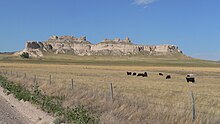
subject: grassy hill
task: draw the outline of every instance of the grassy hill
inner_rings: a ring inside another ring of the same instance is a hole
[[[13,63],[29,63],[50,64],[74,64],[95,65],[111,65],[132,66],[138,66],[136,65],[143,66],[176,66],[197,67],[219,67],[220,63],[219,62],[211,61],[196,59],[184,56],[77,56],[61,54],[57,55],[47,55],[43,57],[39,58],[24,59],[20,57],[11,55],[9,54],[1,54],[0,57],[0,62]]]

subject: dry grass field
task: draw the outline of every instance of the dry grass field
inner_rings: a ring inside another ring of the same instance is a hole
[[[195,100],[196,115],[195,124],[216,124],[220,123],[220,63],[216,62],[194,59],[186,57],[146,57],[142,56],[124,57],[100,57],[96,56],[90,57],[81,57],[66,55],[53,56],[51,55],[38,59],[23,59],[10,55],[0,55],[0,71],[7,76],[9,80],[19,83],[26,87],[30,88],[35,85],[34,78],[36,74],[38,84],[43,92],[48,95],[55,96],[63,96],[63,106],[72,107],[76,105],[84,105],[100,117],[100,123],[107,124],[188,124],[193,123],[192,118],[192,100],[190,92],[194,92]],[[148,77],[127,76],[126,71],[138,72],[148,72]],[[190,73],[195,74],[196,78],[196,83],[186,83],[185,76]],[[114,97],[112,102],[109,88],[111,83],[113,83]],[[173,77],[169,80],[165,80],[165,76],[169,74]],[[158,76],[159,71],[160,72],[164,73],[164,76]],[[52,78],[52,82],[50,84],[50,74]],[[72,84],[71,79],[73,79],[73,89]]]

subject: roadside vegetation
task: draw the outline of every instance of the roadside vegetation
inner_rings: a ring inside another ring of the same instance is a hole
[[[4,91],[7,95],[12,94],[19,100],[28,101],[32,103],[40,106],[42,110],[48,113],[50,113],[57,117],[57,118],[54,123],[56,124],[65,123],[84,124],[96,124],[98,123],[98,119],[97,117],[93,117],[91,113],[82,106],[78,106],[73,108],[64,108],[62,105],[62,98],[57,97],[53,97],[47,96],[42,94],[37,85],[35,85],[31,91],[20,85],[9,81],[5,78],[1,76],[0,77],[0,84],[4,89]]]

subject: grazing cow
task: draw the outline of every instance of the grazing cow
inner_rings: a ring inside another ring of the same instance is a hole
[[[137,73],[133,72],[133,76],[136,76],[136,74]]]
[[[167,75],[166,78],[167,79],[171,79],[171,75]]]
[[[147,72],[143,72],[145,73],[141,76],[145,77],[149,77],[148,76]]]
[[[194,83],[195,81],[195,76],[194,78],[193,74],[188,74],[186,77],[186,81],[189,83],[190,82]]]
[[[163,76],[163,73],[159,73],[160,76]]]
[[[131,75],[133,73],[131,72],[127,72],[127,75]]]
[[[143,76],[143,73],[138,73],[137,76]]]
[[[195,82],[195,78],[193,77],[188,78],[190,77],[186,77],[187,82],[189,83],[190,82],[194,83]]]

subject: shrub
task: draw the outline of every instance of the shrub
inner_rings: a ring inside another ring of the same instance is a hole
[[[29,53],[25,52],[23,52],[20,56],[23,58],[30,58]]]
[[[93,116],[92,115],[89,111],[84,108],[84,106],[78,106],[76,107],[71,109],[69,108],[66,109],[65,113],[64,118],[67,119],[68,122],[76,124],[94,124],[98,123],[98,119],[97,119]]]

